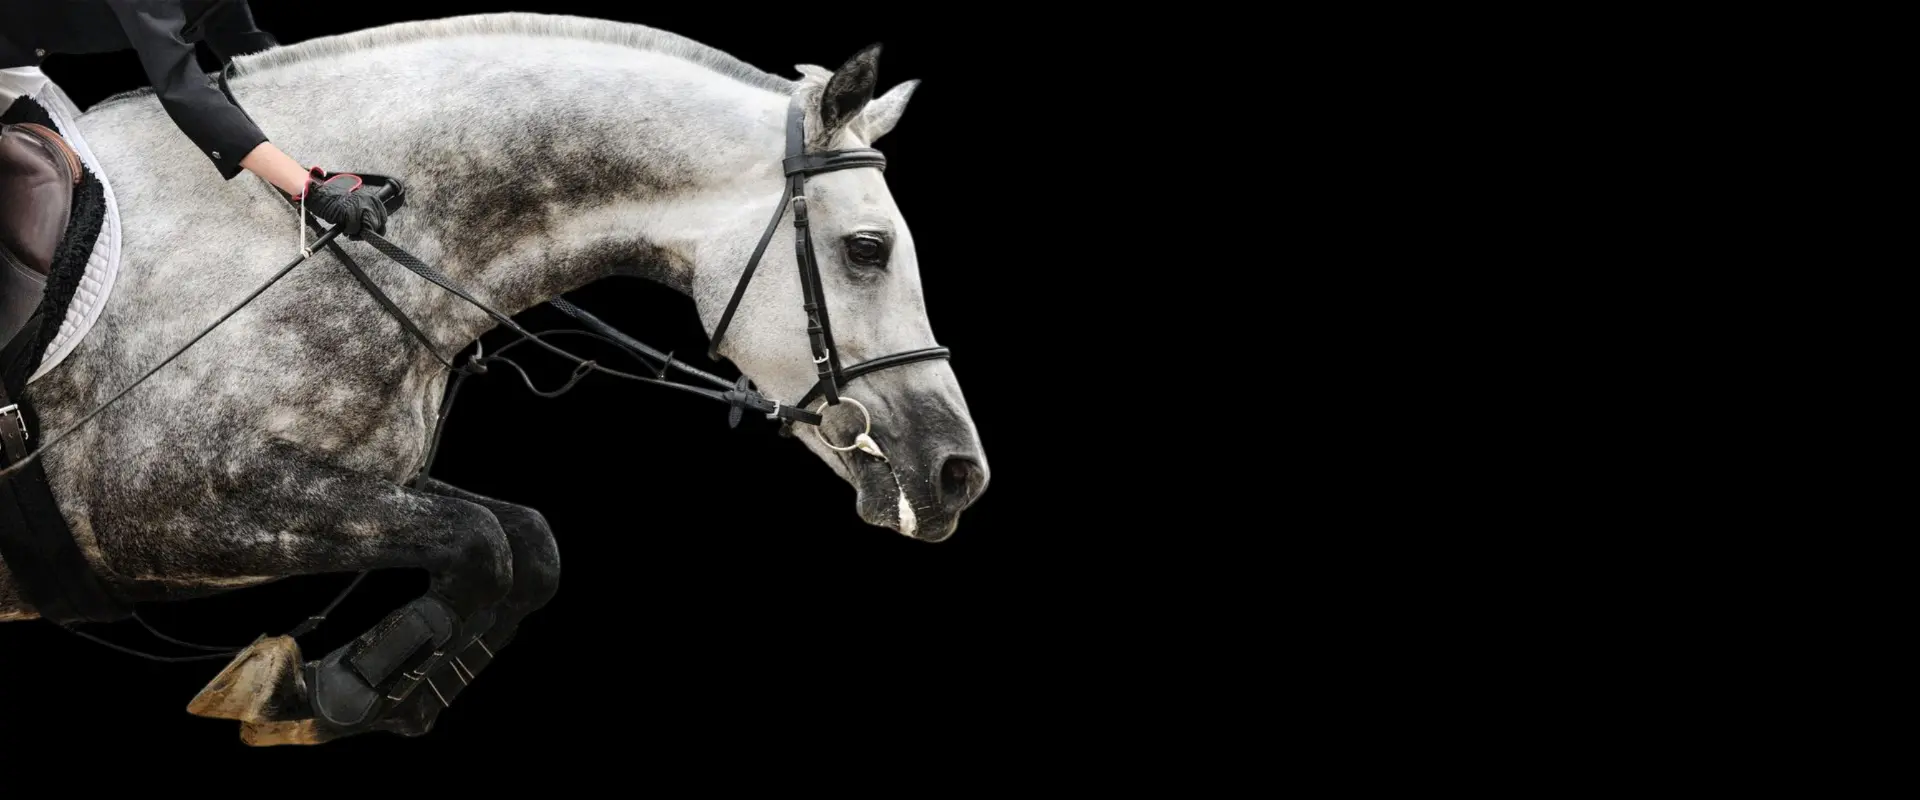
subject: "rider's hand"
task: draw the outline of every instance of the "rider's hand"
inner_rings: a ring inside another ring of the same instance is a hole
[[[363,185],[359,176],[348,173],[326,174],[315,166],[307,185],[304,201],[307,209],[321,219],[342,228],[342,234],[355,237],[364,228],[383,234],[386,218],[386,207],[369,192],[360,191]]]

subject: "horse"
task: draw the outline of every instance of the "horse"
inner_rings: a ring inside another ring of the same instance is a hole
[[[813,420],[813,429],[793,436],[855,489],[858,518],[924,542],[945,541],[989,484],[988,460],[949,359],[896,354],[940,352],[925,310],[914,238],[889,192],[874,144],[899,123],[918,80],[876,94],[879,44],[859,50],[835,70],[802,63],[793,79],[765,72],[710,46],[653,27],[573,16],[505,12],[396,23],[234,57],[221,83],[282,150],[327,169],[399,178],[407,201],[381,234],[337,237],[207,333],[211,310],[248,294],[307,242],[303,213],[264,181],[202,179],[206,163],[146,89],[117,95],[90,107],[77,121],[117,200],[123,268],[89,333],[26,390],[44,431],[68,431],[36,453],[51,493],[88,567],[124,602],[163,602],[228,592],[300,575],[424,569],[429,589],[347,644],[309,660],[290,636],[260,637],[188,704],[191,714],[239,721],[247,745],[316,744],[372,732],[425,736],[442,711],[557,591],[561,558],[540,511],[460,489],[425,475],[456,355],[518,313],[605,278],[649,279],[692,299],[716,357],[735,363],[743,377],[727,398],[751,397],[787,422]],[[9,569],[0,563],[0,622],[36,619]],[[434,270],[365,269],[365,285],[346,266],[390,259],[396,242]],[[467,295],[420,278],[435,271]]]

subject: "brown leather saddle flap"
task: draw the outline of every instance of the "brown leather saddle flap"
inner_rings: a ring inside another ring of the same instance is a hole
[[[80,159],[58,132],[37,123],[0,124],[0,344],[12,339],[42,301],[48,276],[69,225],[75,188],[83,176]]]
[[[82,178],[81,160],[59,133],[36,123],[0,125],[0,242],[5,258],[46,277],[68,226],[74,188]]]

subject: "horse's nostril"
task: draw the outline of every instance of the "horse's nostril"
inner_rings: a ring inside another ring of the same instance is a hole
[[[952,456],[947,458],[940,468],[938,485],[942,504],[951,510],[965,509],[977,497],[985,483],[985,470],[979,463],[970,458],[962,456]]]

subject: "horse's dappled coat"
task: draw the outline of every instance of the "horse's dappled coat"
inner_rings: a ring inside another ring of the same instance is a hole
[[[834,73],[807,67],[799,82],[768,75],[685,38],[639,26],[563,17],[508,14],[405,23],[238,58],[231,88],[241,103],[296,158],[338,171],[362,170],[407,180],[410,208],[389,221],[388,234],[509,315],[609,276],[649,278],[689,294],[710,331],[726,308],[780,189],[789,97],[801,96],[810,150],[867,147],[898,123],[911,83],[872,99],[872,81],[857,91],[829,92]],[[503,646],[520,620],[551,597],[558,575],[551,534],[536,511],[438,484],[417,491],[401,484],[419,468],[448,373],[326,253],[314,258],[43,459],[54,490],[82,548],[134,598],[169,600],[297,574],[422,567],[457,613],[499,612],[485,644]],[[119,195],[124,273],[89,336],[30,390],[50,429],[64,427],[197,333],[215,310],[249,291],[291,255],[293,219],[267,184],[243,181],[194,187],[198,203],[176,203],[183,167],[199,157],[150,99],[137,93],[96,105],[80,122]],[[797,438],[857,488],[862,518],[897,530],[911,516],[920,538],[942,540],[986,483],[985,459],[951,365],[936,359],[871,374],[842,391],[870,410],[887,462],[831,450],[811,435]],[[808,206],[820,254],[820,293],[832,310],[838,356],[850,364],[935,345],[920,288],[916,244],[877,169],[819,174]],[[794,249],[774,247],[741,299],[721,351],[770,396],[801,398],[816,381]],[[445,354],[459,352],[494,324],[491,318],[386,261],[363,242],[343,244]],[[839,243],[865,230],[883,230],[893,244],[884,270],[851,266]],[[861,425],[853,412],[833,411],[821,430],[835,442],[850,441]],[[870,48],[840,70],[872,71],[878,52]],[[0,616],[8,581],[0,571]]]

